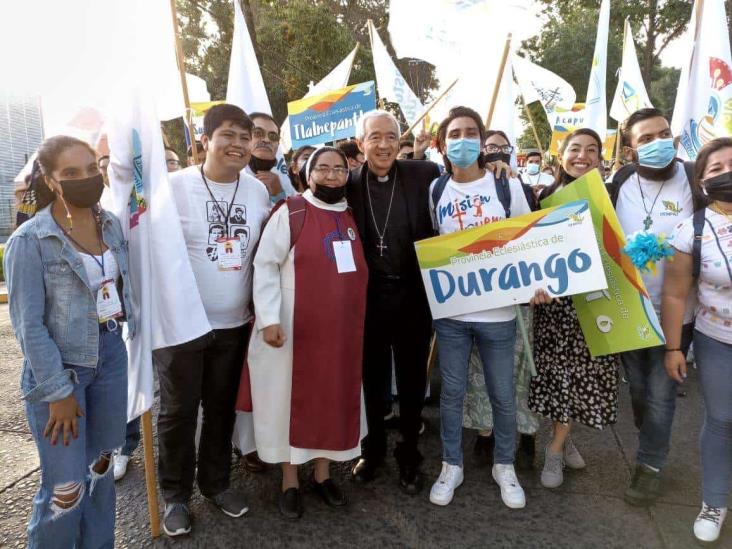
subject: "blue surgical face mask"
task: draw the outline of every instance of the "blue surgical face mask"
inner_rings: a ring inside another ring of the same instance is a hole
[[[532,163],[527,165],[527,171],[528,175],[536,175],[538,174],[540,170],[540,166],[537,164]]]
[[[451,164],[461,168],[466,168],[476,162],[479,156],[481,149],[481,143],[479,138],[461,138],[459,139],[447,139],[447,156]]]
[[[657,139],[649,143],[642,145],[637,148],[638,164],[641,166],[654,169],[662,169],[668,166],[676,158],[676,152],[672,138],[664,138],[662,139]]]

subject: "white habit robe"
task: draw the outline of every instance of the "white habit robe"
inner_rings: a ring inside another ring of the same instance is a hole
[[[293,359],[293,336],[295,289],[295,272],[294,259],[296,244],[290,249],[289,211],[286,205],[282,205],[274,214],[264,229],[254,261],[253,294],[256,322],[250,341],[248,353],[256,446],[260,458],[267,463],[283,463],[302,464],[317,458],[326,458],[333,461],[348,461],[361,455],[360,443],[352,449],[341,451],[291,447],[289,442]],[[263,341],[262,328],[279,323],[287,338],[282,347],[278,348],[269,345]],[[332,205],[315,198],[308,189],[302,195],[309,203],[318,208],[342,212],[348,207],[345,200]],[[363,394],[361,390],[360,440],[367,435],[367,428]],[[324,345],[328,335],[324,333]]]

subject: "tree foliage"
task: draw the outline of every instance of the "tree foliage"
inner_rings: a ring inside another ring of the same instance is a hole
[[[651,102],[670,117],[672,113],[679,76],[679,70],[661,66],[659,56],[671,40],[679,36],[687,27],[691,12],[691,1],[685,0],[612,0],[607,60],[606,93],[608,112],[618,81],[616,70],[621,66],[624,21],[627,16],[634,31],[640,66]],[[539,35],[523,43],[522,52],[539,65],[560,75],[572,85],[577,93],[577,101],[582,103],[585,99],[594,49],[600,0],[540,0],[544,5],[543,15],[547,18],[547,23]],[[538,104],[531,105],[533,118],[544,147],[549,145],[551,130],[542,109]],[[535,147],[535,138],[528,127],[518,142],[524,146]],[[526,116],[522,113],[523,120],[527,122]]]
[[[287,113],[287,102],[301,98],[307,93],[309,83],[319,81],[351,51],[357,42],[361,45],[350,78],[351,83],[374,80],[374,72],[366,23],[370,17],[393,56],[388,34],[385,30],[388,19],[387,0],[294,0],[290,1],[234,0],[241,1],[275,119],[282,121]],[[213,100],[225,99],[233,28],[233,5],[231,0],[176,0],[178,16],[187,71],[206,79]],[[421,99],[425,100],[436,86],[433,67],[425,62],[410,60],[398,60],[397,65],[407,81]]]

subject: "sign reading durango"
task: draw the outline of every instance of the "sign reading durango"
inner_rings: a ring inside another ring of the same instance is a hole
[[[605,277],[587,200],[580,200],[513,218],[416,242],[415,247],[433,318],[441,318],[528,302],[538,288],[542,288],[555,297],[589,292],[608,288]]]

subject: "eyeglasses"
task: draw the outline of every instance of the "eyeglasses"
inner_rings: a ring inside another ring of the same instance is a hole
[[[172,167],[176,167],[180,166],[180,161],[175,159],[167,159],[166,162],[167,165]]]
[[[255,127],[252,132],[252,136],[257,139],[264,139],[265,137],[271,142],[280,142],[280,137],[278,133],[272,131],[268,132],[262,128]]]
[[[510,154],[514,151],[514,147],[509,145],[503,146],[499,146],[490,144],[485,147],[486,152],[491,153],[501,152],[503,153]]]
[[[340,166],[334,167],[332,168],[328,166],[317,166],[312,169],[313,171],[322,175],[327,175],[334,172],[336,176],[346,176],[349,172],[348,168]]]

